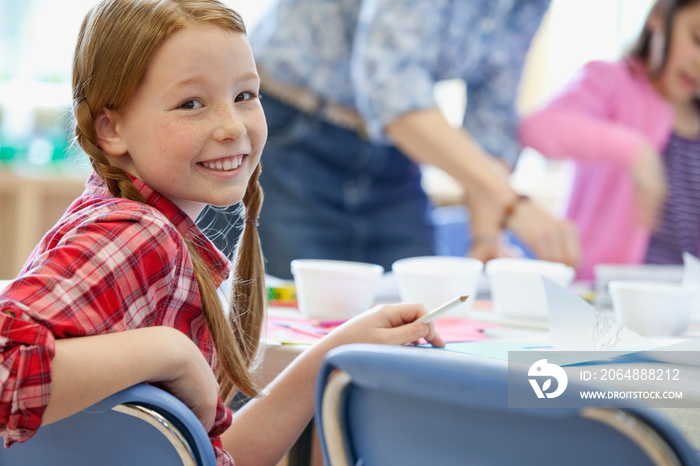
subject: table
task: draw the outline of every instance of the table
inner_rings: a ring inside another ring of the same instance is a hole
[[[500,357],[488,346],[500,346],[504,350],[526,346],[528,342],[537,343],[547,339],[547,330],[540,325],[522,326],[504,326],[484,330],[491,340],[465,344],[474,347],[472,354],[463,354],[469,358]],[[278,374],[297,356],[309,346],[268,342],[260,370],[261,376],[266,380],[270,380]],[[674,423],[696,449],[700,452],[700,409],[663,408],[662,413]],[[289,466],[323,464],[318,453],[318,445],[314,443],[311,433],[313,426],[311,424],[290,454]],[[700,367],[695,367],[683,372],[690,375],[689,388],[684,388],[684,397],[690,397],[700,407]],[[658,368],[663,370],[667,365],[655,362],[624,363],[624,368],[635,369],[649,369]],[[281,316],[285,317],[295,315],[295,311],[288,308],[271,308],[269,312],[269,320]],[[700,335],[700,323],[696,322],[691,324],[689,331]],[[630,384],[629,389],[639,389],[638,385]],[[475,316],[486,311],[480,310]],[[427,348],[426,351],[438,351]]]

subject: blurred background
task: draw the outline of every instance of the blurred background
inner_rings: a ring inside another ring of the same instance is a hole
[[[0,279],[14,278],[34,246],[76,196],[80,194],[89,169],[86,158],[72,145],[70,136],[71,64],[73,49],[82,17],[97,0],[0,0]],[[533,110],[570,79],[576,70],[592,59],[616,59],[630,46],[651,4],[651,0],[554,0],[531,49],[521,84],[518,105],[522,114]],[[568,178],[567,162],[547,160],[529,149],[522,154],[511,180],[516,190],[533,197],[553,212],[557,212]],[[458,202],[461,196],[460,189],[446,174],[425,166],[424,186],[438,205]],[[456,124],[462,120],[461,110],[466,95],[463,82],[441,82],[435,89],[437,101],[448,119]],[[249,29],[254,27],[272,0],[228,0],[224,2],[242,13]]]

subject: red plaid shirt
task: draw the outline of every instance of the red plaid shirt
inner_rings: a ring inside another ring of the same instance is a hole
[[[55,339],[107,333],[151,326],[168,326],[182,331],[194,341],[213,368],[216,364],[216,355],[206,320],[202,312],[200,296],[188,250],[175,225],[185,234],[197,239],[203,259],[209,263],[216,287],[229,275],[230,263],[200,231],[188,216],[168,200],[137,179],[132,180],[149,205],[111,196],[100,178],[93,173],[82,196],[76,200],[36,248],[17,279],[0,296],[0,434],[5,436],[6,445],[30,438],[39,427],[51,389],[51,363],[55,350]],[[215,425],[210,434],[217,456],[218,464],[233,464],[233,460],[222,448],[220,435],[231,424],[231,413],[219,399]]]

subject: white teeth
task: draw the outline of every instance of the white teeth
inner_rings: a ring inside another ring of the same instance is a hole
[[[232,170],[237,168],[241,165],[242,161],[242,155],[233,157],[221,160],[222,159],[212,162],[202,162],[201,164],[205,167],[209,169],[223,171],[227,171]]]

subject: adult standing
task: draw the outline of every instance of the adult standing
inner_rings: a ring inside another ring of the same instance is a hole
[[[514,103],[526,53],[550,0],[430,0],[278,0],[250,37],[262,81],[261,90],[269,131],[260,180],[266,195],[258,226],[267,259],[267,273],[289,278],[292,258],[323,258],[374,262],[389,268],[394,259],[435,253],[429,201],[421,186],[419,163],[429,163],[449,173],[464,188],[471,217],[473,244],[470,254],[485,261],[498,255],[497,240],[503,228],[513,229],[538,257],[576,265],[580,253],[573,225],[556,220],[510,187],[499,160],[512,167],[519,149],[515,136],[517,118]],[[437,107],[432,90],[438,81],[457,78],[466,82],[468,100],[462,129],[451,127]]]

